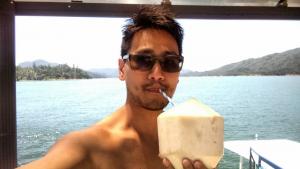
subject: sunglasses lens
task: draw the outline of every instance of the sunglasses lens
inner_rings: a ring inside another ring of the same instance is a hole
[[[161,64],[163,71],[168,72],[179,72],[181,70],[183,61],[181,58],[174,56],[167,56]]]
[[[155,59],[154,61],[153,57],[145,55],[133,55],[132,54],[131,59],[133,62],[132,61],[131,67],[136,68],[134,69],[145,70],[150,70],[153,66],[155,62]]]

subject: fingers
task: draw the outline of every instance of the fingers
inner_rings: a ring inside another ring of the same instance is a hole
[[[189,159],[188,158],[184,158],[182,161],[183,168],[186,169],[207,169],[201,161],[197,160],[193,161],[193,162]],[[167,169],[175,169],[171,163],[167,158],[163,158],[163,164],[166,168]]]
[[[182,160],[182,164],[184,168],[185,169],[194,169],[193,164],[189,159],[185,158]]]
[[[184,158],[182,162],[182,164],[184,168],[185,169],[206,169],[206,168],[203,164],[203,163],[198,160],[196,160],[193,162],[190,160],[186,158]]]
[[[171,163],[168,159],[164,158],[163,159],[163,164],[166,168],[167,169],[174,169],[173,165]]]
[[[193,164],[195,168],[196,169],[207,169],[203,163],[201,161],[197,160],[196,161],[195,160]]]

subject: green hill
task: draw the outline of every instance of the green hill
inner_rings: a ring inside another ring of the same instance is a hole
[[[185,76],[226,76],[249,75],[300,75],[300,48],[295,48],[297,49],[290,50],[280,53],[276,53],[265,56],[260,58],[250,59],[244,60],[239,62],[226,65],[214,70],[202,72],[192,72]]]
[[[36,66],[35,63],[30,66],[27,67],[23,65],[20,66],[20,65],[16,67],[16,79],[17,81],[22,80],[43,80],[64,79],[87,79],[91,78],[89,74],[85,71],[81,69],[73,67],[74,68],[72,68],[65,64],[58,64],[55,66],[46,65],[42,65]]]

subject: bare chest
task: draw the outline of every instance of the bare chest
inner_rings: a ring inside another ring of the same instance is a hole
[[[149,146],[146,148],[140,144],[138,144],[135,142],[130,141],[126,140],[128,141],[123,142],[121,146],[116,149],[112,151],[111,150],[106,152],[94,152],[91,157],[93,157],[91,159],[93,164],[93,168],[98,169],[161,169],[165,168],[162,165],[162,161],[158,156],[157,150],[154,149],[154,147],[149,147]]]

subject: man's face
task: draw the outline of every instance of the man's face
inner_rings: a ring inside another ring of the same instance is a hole
[[[162,95],[159,91],[160,89],[166,92],[168,96],[173,96],[177,85],[179,76],[179,72],[171,73],[163,71],[158,61],[154,65],[150,70],[146,70],[132,69],[129,62],[132,62],[128,60],[125,61],[120,59],[119,62],[119,66],[120,72],[119,77],[121,80],[125,80],[127,88],[127,102],[129,102],[142,107],[149,110],[162,110],[168,103],[166,99]],[[132,42],[131,47],[128,53],[132,55],[143,54],[157,58],[164,58],[168,54],[179,54],[178,47],[176,42],[174,38],[167,32],[163,30],[151,29],[145,29],[137,32],[134,36]]]

